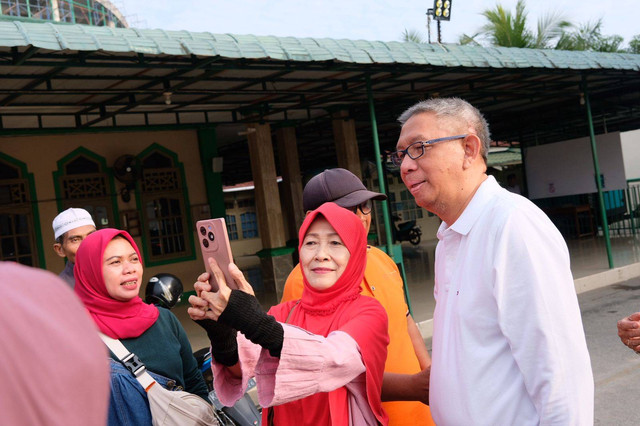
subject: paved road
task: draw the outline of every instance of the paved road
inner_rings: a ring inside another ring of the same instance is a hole
[[[621,343],[617,335],[616,321],[633,312],[640,311],[640,279],[636,278],[628,281],[580,294],[579,298],[595,381],[595,425],[640,425],[640,410],[637,394],[640,389],[640,357]]]
[[[640,311],[640,277],[625,282],[580,294],[579,298],[585,331],[593,369],[595,384],[595,425],[612,426],[640,426],[640,406],[638,402],[638,393],[640,389],[640,357],[621,343],[617,335],[616,321],[633,312]],[[427,346],[431,352],[431,339],[426,339]]]

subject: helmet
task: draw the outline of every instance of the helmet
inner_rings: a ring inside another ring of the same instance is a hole
[[[179,278],[169,273],[159,273],[150,278],[147,284],[145,294],[145,302],[149,304],[154,304],[165,308],[170,309],[178,303],[183,292],[183,286]]]

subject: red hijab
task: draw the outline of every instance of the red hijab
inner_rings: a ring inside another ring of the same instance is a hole
[[[117,236],[121,236],[130,242],[140,259],[142,259],[138,248],[130,234],[125,231],[110,228],[106,228],[92,233],[85,238],[77,251],[74,272],[76,282],[75,291],[102,332],[115,339],[122,339],[138,337],[145,331],[154,324],[160,313],[155,306],[147,304],[138,296],[126,302],[115,300],[108,293],[103,276],[103,257],[106,246]]]
[[[348,333],[358,344],[366,370],[366,390],[369,406],[380,424],[387,424],[388,418],[381,406],[381,393],[382,379],[387,352],[388,338],[386,313],[377,300],[360,295],[362,281],[366,264],[366,231],[355,214],[333,203],[326,203],[307,215],[299,231],[300,248],[309,227],[319,216],[323,216],[335,230],[350,253],[349,261],[343,273],[332,287],[324,290],[315,290],[309,283],[302,268],[304,288],[300,303],[296,305],[297,301],[292,301],[272,307],[269,312],[279,321],[298,326],[315,334],[326,336],[333,331],[339,330]],[[301,414],[306,418],[330,420],[330,425],[349,425],[349,411],[346,387],[342,387],[332,392],[315,394],[306,398],[269,409],[274,410],[274,418],[277,424],[287,425],[299,423]],[[371,333],[377,329],[382,329],[385,333]],[[380,327],[372,326],[372,322],[378,322]]]

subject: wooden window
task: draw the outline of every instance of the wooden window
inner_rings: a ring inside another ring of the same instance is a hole
[[[236,216],[234,215],[226,215],[225,219],[229,240],[238,240],[238,232],[236,220]]]
[[[20,168],[0,159],[0,261],[11,261],[30,266],[38,266],[38,258],[35,240],[35,230],[33,220],[33,212],[31,204],[29,180],[24,176]]]
[[[243,239],[250,238],[254,238],[258,237],[258,230],[256,212],[245,212],[240,215],[241,219],[242,235]]]
[[[151,262],[175,261],[192,255],[193,240],[193,233],[187,222],[187,209],[186,192],[179,163],[170,155],[158,150],[153,150],[141,158],[142,170],[142,178],[140,182],[138,195],[141,199],[142,211],[143,238],[146,255]]]
[[[60,199],[59,210],[62,211],[68,208],[83,208],[91,214],[98,229],[110,227],[117,227],[114,214],[116,210],[114,197],[112,195],[114,190],[111,179],[107,173],[107,168],[104,159],[82,148],[77,150],[58,162],[58,171],[54,173],[54,180],[57,186],[56,191]]]

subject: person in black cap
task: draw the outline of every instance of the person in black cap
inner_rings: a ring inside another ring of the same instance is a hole
[[[383,407],[389,416],[389,425],[433,425],[427,404],[429,371],[431,361],[423,340],[415,322],[409,313],[404,297],[403,282],[396,264],[384,251],[368,245],[366,267],[364,279],[361,284],[362,294],[377,299],[386,310],[389,321],[389,332],[390,342],[383,381],[382,394]],[[359,217],[368,234],[371,223],[372,200],[385,200],[387,195],[367,190],[359,178],[349,171],[341,168],[326,170],[312,178],[305,187],[303,193],[303,208],[308,212],[317,208],[325,202],[333,202],[352,211]],[[303,283],[300,265],[297,265],[288,277],[284,289],[282,302],[302,298]]]

